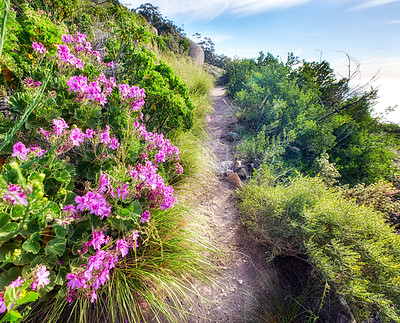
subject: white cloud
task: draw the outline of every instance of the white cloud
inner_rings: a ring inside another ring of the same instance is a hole
[[[396,20],[391,20],[383,24],[400,24],[400,19]]]
[[[211,20],[224,13],[243,16],[250,15],[271,10],[283,9],[304,4],[312,0],[155,0],[150,3],[160,8],[161,13],[169,18],[180,16],[186,20]],[[126,0],[122,3],[131,5],[135,8],[147,1]]]
[[[370,8],[387,4],[395,2],[397,2],[400,0],[370,0],[366,2],[359,5],[357,5],[351,8],[351,10],[358,10]]]

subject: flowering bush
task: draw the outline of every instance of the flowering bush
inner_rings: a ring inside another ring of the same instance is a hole
[[[165,210],[173,207],[177,200],[172,187],[164,178],[179,175],[184,170],[179,163],[179,151],[164,135],[147,131],[141,110],[144,105],[145,93],[143,89],[126,83],[118,84],[114,78],[105,76],[104,69],[114,65],[102,62],[99,52],[93,50],[85,35],[80,33],[75,36],[67,33],[62,35],[63,44],[59,46],[55,54],[58,71],[63,75],[67,90],[79,106],[89,106],[98,109],[107,104],[112,95],[125,115],[127,128],[116,129],[122,135],[118,138],[110,125],[91,127],[68,123],[63,117],[53,118],[51,128],[47,123],[35,130],[31,143],[21,139],[13,145],[10,163],[4,165],[0,175],[0,260],[2,264],[0,271],[0,289],[5,288],[4,297],[0,292],[0,310],[19,315],[13,312],[17,305],[36,300],[39,296],[58,291],[70,302],[79,297],[90,298],[91,303],[96,300],[98,289],[107,282],[112,271],[117,269],[121,261],[129,256],[135,262],[137,248],[145,247],[152,229],[152,214],[154,210]],[[50,51],[40,42],[32,42],[32,50],[44,60]],[[40,82],[28,77],[25,87],[33,89],[41,86]],[[97,73],[79,74],[90,64],[97,67]],[[126,152],[135,152],[126,158]],[[25,292],[30,284],[32,291]]]

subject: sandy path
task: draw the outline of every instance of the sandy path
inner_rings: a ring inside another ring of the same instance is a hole
[[[192,315],[188,318],[188,322],[247,322],[246,314],[251,307],[254,293],[265,288],[268,274],[271,270],[270,266],[265,260],[265,255],[262,247],[256,246],[247,238],[239,219],[239,212],[235,204],[233,195],[235,188],[222,177],[214,181],[210,181],[210,185],[200,193],[199,208],[212,229],[210,233],[212,239],[219,248],[226,251],[220,258],[216,260],[220,270],[215,279],[216,283],[212,286],[199,284],[197,288],[201,296],[185,306]],[[213,90],[214,111],[209,122],[210,148],[217,158],[215,173],[218,174],[221,161],[233,161],[232,150],[232,143],[225,140],[225,135],[234,127],[235,119],[232,113],[234,107],[232,103],[225,95],[223,87],[218,87]]]

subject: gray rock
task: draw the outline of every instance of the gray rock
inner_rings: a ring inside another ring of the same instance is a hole
[[[189,39],[191,45],[189,50],[189,54],[188,54],[192,59],[197,65],[202,66],[204,63],[204,52],[203,48],[193,41]]]
[[[239,140],[239,135],[237,133],[233,132],[228,132],[228,133],[225,137],[226,140],[229,141],[235,141]]]
[[[220,165],[220,174],[223,175],[227,176],[233,173],[233,161],[222,161]]]

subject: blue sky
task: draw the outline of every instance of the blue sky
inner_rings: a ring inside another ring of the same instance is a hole
[[[257,57],[260,51],[269,52],[285,61],[288,52],[292,52],[300,58],[309,61],[324,59],[330,62],[332,67],[342,75],[347,75],[347,58],[344,52],[353,57],[360,63],[361,74],[353,82],[354,86],[367,83],[378,72],[377,79],[371,85],[379,89],[379,101],[375,109],[379,112],[390,106],[399,105],[397,111],[387,116],[390,121],[400,122],[400,0],[196,0],[154,0],[149,2],[159,7],[162,14],[184,29],[189,37],[197,32],[214,40],[216,52],[231,57],[250,58]],[[138,7],[144,1],[122,0],[121,2],[132,8]],[[352,64],[353,72],[356,64]]]

